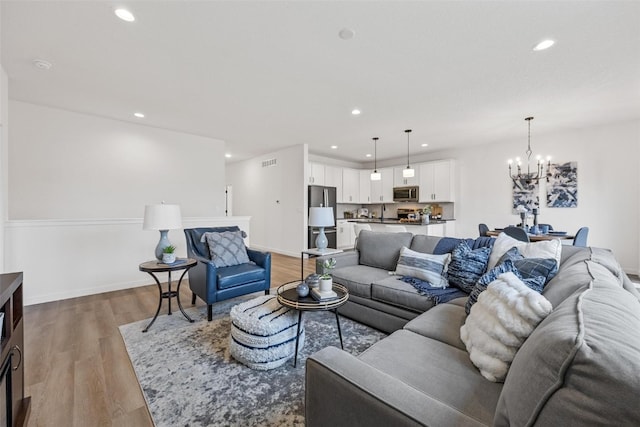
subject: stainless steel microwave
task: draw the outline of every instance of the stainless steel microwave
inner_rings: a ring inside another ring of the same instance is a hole
[[[393,200],[397,202],[418,202],[419,196],[419,186],[408,186],[406,187],[394,187],[393,192]]]

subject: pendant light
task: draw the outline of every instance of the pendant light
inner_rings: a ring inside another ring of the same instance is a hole
[[[382,174],[377,171],[377,142],[379,138],[377,137],[373,137],[375,138],[372,138],[374,142],[374,170],[370,175],[370,180],[373,181],[380,181],[381,179],[381,175]]]
[[[413,131],[410,129],[408,129],[404,131],[407,135],[407,165],[406,169],[403,170],[403,177],[405,178],[409,178],[414,177],[415,173],[414,169],[410,167],[409,158],[409,134]]]

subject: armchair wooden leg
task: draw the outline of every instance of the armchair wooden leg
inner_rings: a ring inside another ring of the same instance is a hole
[[[208,321],[212,321],[212,306],[211,304],[207,306],[208,320]]]
[[[192,296],[191,303],[193,305],[195,305],[196,301],[196,294],[192,292]]]
[[[266,289],[265,291],[265,295],[269,295],[270,293],[270,289]]]

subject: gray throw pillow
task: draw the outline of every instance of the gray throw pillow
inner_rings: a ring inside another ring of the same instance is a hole
[[[476,283],[482,276],[485,272],[491,252],[491,247],[485,247],[472,250],[465,241],[461,241],[451,252],[452,258],[448,268],[448,280],[450,284],[455,286],[467,293],[471,293],[474,288]]]
[[[218,268],[248,263],[250,262],[243,239],[243,231],[225,231],[223,232],[207,232],[202,235],[201,242],[206,241],[209,248],[211,259],[214,264]]]

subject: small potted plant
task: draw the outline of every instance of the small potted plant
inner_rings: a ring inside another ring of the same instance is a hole
[[[171,264],[175,262],[176,260],[175,251],[176,247],[172,245],[169,245],[163,249],[162,259],[163,263],[167,264]]]
[[[323,261],[322,265],[323,269],[323,273],[320,277],[319,284],[319,292],[323,293],[332,292],[332,281],[331,270],[335,268],[336,264],[336,258],[328,258]]]

